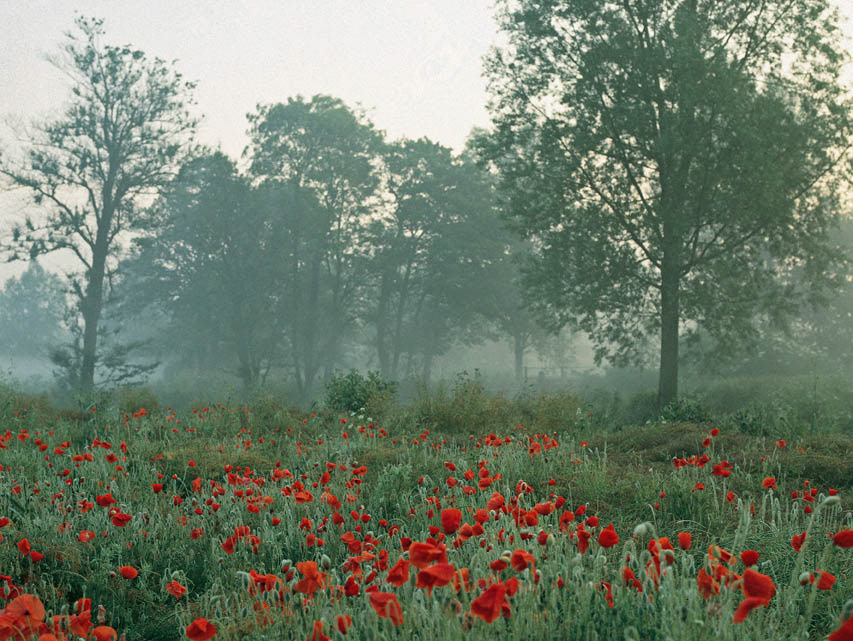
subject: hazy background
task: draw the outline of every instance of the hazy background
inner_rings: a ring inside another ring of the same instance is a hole
[[[245,116],[259,104],[279,102],[298,94],[309,97],[322,92],[342,99],[348,106],[361,106],[376,127],[386,132],[388,139],[427,137],[459,151],[474,126],[488,126],[486,83],[482,76],[482,57],[498,39],[491,0],[345,0],[213,1],[209,0],[89,1],[0,1],[0,97],[0,146],[7,151],[15,149],[14,128],[56,115],[70,88],[66,78],[45,58],[57,51],[76,14],[103,17],[109,44],[131,44],[152,56],[178,61],[177,67],[187,79],[197,81],[193,111],[203,117],[197,139],[239,159],[247,143]],[[454,359],[437,364],[436,374],[448,376],[468,362],[468,367],[511,367],[511,356],[504,343],[454,352]],[[0,216],[4,225],[27,212],[25,195],[0,193]],[[592,366],[589,349],[582,337],[575,337],[571,355],[566,357],[574,369],[583,370]],[[836,0],[846,21],[847,47],[851,48],[853,1]],[[0,264],[0,282],[25,270],[26,263]],[[61,271],[64,262],[60,253],[39,259],[46,268]]]

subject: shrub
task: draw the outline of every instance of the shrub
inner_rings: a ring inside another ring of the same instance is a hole
[[[326,406],[331,409],[354,413],[362,411],[380,413],[390,404],[396,394],[397,382],[387,381],[376,371],[369,371],[366,377],[357,370],[353,369],[346,374],[336,372],[326,384]]]

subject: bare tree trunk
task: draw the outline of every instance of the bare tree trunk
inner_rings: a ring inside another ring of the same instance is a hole
[[[679,324],[679,282],[677,262],[674,267],[665,257],[661,277],[661,340],[658,405],[660,410],[676,398],[678,393]]]

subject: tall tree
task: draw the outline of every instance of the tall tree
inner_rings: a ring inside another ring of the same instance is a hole
[[[77,33],[70,33],[55,64],[70,78],[72,95],[61,118],[35,127],[31,134],[25,160],[18,165],[6,160],[0,170],[16,186],[28,189],[37,205],[43,205],[47,213],[39,223],[28,219],[23,226],[14,227],[8,248],[10,260],[30,258],[63,249],[75,257],[81,269],[71,276],[70,284],[82,330],[76,384],[84,389],[94,386],[98,349],[98,332],[109,284],[116,272],[127,237],[142,225],[141,204],[169,181],[185,150],[196,121],[185,111],[194,85],[183,80],[170,64],[127,46],[120,47],[102,44],[102,20],[81,18],[76,19]]]
[[[623,363],[638,360],[655,334],[660,342],[659,403],[666,404],[678,394],[679,334],[699,327],[723,341],[747,337],[754,314],[787,315],[810,295],[821,293],[827,267],[838,258],[825,242],[836,218],[837,200],[833,186],[851,143],[850,106],[838,76],[846,57],[840,45],[837,15],[826,0],[747,0],[738,3],[707,0],[502,0],[499,17],[509,45],[493,51],[487,61],[494,133],[486,153],[500,170],[517,228],[534,241],[537,252],[525,279],[532,296],[555,326],[575,320],[594,340],[597,358]],[[798,265],[808,277],[798,289],[790,273]]]
[[[328,377],[341,355],[345,335],[352,331],[358,314],[355,306],[362,283],[365,249],[364,220],[370,211],[378,182],[374,165],[382,144],[382,135],[360,114],[353,111],[337,98],[318,94],[308,101],[299,96],[282,103],[258,107],[258,113],[250,115],[250,175],[267,189],[268,205],[274,207],[279,201],[292,233],[281,253],[290,274],[288,291],[282,291],[282,315],[299,392],[303,401],[309,400],[315,379],[322,369]],[[309,195],[315,205],[309,210],[300,210],[298,228],[289,208],[290,197],[276,200],[275,194],[295,194]]]
[[[429,378],[434,358],[446,352],[454,342],[477,342],[487,332],[487,284],[493,280],[490,269],[499,250],[500,235],[488,178],[470,159],[463,156],[454,157],[449,149],[427,139],[399,141],[388,145],[383,156],[384,187],[388,195],[387,205],[371,227],[372,260],[371,273],[375,286],[370,320],[375,330],[375,342],[381,373],[390,379],[411,373],[417,363],[424,377]]]
[[[61,306],[57,306],[57,301],[61,301],[65,294],[65,290],[59,277],[47,271],[36,261],[32,261],[23,273],[7,280],[0,295],[0,351],[8,355],[25,356],[32,358],[46,358],[51,347],[60,340],[63,334]]]
[[[281,339],[275,308],[283,281],[280,255],[279,226],[268,219],[259,195],[252,190],[247,179],[239,175],[233,162],[221,152],[202,154],[185,164],[151,211],[149,233],[134,240],[139,251],[133,262],[138,291],[147,305],[155,300],[169,320],[172,354],[188,359],[212,349],[211,357],[199,365],[209,366],[212,361],[237,374],[243,385],[244,395],[263,382],[270,369],[280,358]],[[211,301],[217,301],[217,312],[211,313]]]

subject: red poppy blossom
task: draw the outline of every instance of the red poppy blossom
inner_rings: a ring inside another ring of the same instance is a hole
[[[348,615],[336,615],[336,626],[341,634],[347,634],[349,628],[352,624],[352,618]]]
[[[118,637],[116,630],[110,626],[100,625],[93,629],[91,633],[95,641],[117,641]]]
[[[748,597],[753,597],[762,599],[768,602],[775,595],[776,586],[770,577],[747,568],[744,572],[743,577],[743,592]]]
[[[390,618],[395,627],[403,623],[403,613],[396,594],[378,591],[374,591],[369,593],[369,600],[371,605],[378,615],[383,618]]]
[[[322,621],[314,621],[312,634],[305,641],[331,641],[330,637],[323,634],[323,625]]]
[[[114,526],[118,527],[122,527],[126,526],[128,522],[132,521],[132,516],[130,515],[118,512],[111,516],[111,521]]]
[[[417,568],[422,569],[436,562],[447,562],[446,550],[444,546],[434,543],[431,538],[429,542],[412,542],[408,549],[409,559],[410,563]]]
[[[431,595],[433,587],[441,587],[450,583],[454,576],[455,572],[455,567],[447,563],[437,563],[419,571],[416,582],[416,588],[427,588],[428,595]]]
[[[445,534],[452,534],[458,530],[460,526],[462,514],[460,509],[455,508],[448,508],[441,511],[441,518],[442,528]]]
[[[601,531],[598,538],[598,542],[601,547],[608,548],[614,546],[619,543],[619,536],[615,531],[612,521],[607,527]]]
[[[509,612],[509,605],[506,599],[506,595],[507,587],[502,583],[495,583],[485,590],[481,595],[471,602],[471,613],[480,618],[487,623],[491,623],[499,617],[504,611]]]
[[[776,477],[765,477],[762,482],[762,487],[766,489],[777,489],[776,484]]]
[[[678,539],[679,545],[682,550],[687,550],[691,547],[692,541],[692,536],[690,532],[680,532],[678,535]]]
[[[21,555],[25,556],[29,555],[31,550],[31,546],[27,538],[24,538],[17,543],[17,548]]]
[[[835,576],[828,572],[822,570],[818,570],[819,574],[817,582],[817,589],[822,590],[831,590],[837,580]]]
[[[833,542],[836,546],[847,549],[853,547],[853,529],[846,529],[838,531],[832,538]]]
[[[517,572],[521,572],[528,567],[535,569],[535,557],[530,553],[522,549],[516,549],[512,554],[510,560],[510,566]]]
[[[807,532],[803,532],[800,534],[795,534],[792,536],[791,545],[795,551],[799,552],[807,537]]]
[[[31,594],[21,594],[12,600],[6,607],[4,613],[14,621],[14,627],[29,630],[39,627],[44,620],[45,616],[45,609],[39,598]]]
[[[759,553],[753,550],[745,550],[740,554],[740,558],[743,563],[748,567],[753,566],[758,562],[759,557]]]
[[[125,565],[120,567],[119,570],[122,577],[129,580],[137,577],[139,573],[137,569],[132,566]]]
[[[216,635],[217,630],[215,626],[205,618],[196,618],[186,629],[186,636],[193,641],[206,641],[212,638]]]
[[[853,641],[853,616],[850,616],[834,631],[828,636],[828,641]]]
[[[409,581],[409,567],[410,563],[406,560],[401,558],[397,562],[389,571],[386,580],[397,587],[401,587]]]
[[[166,592],[179,600],[183,595],[187,593],[187,588],[175,580],[173,580],[165,586]]]
[[[743,622],[754,608],[761,606],[767,607],[768,603],[766,600],[756,597],[749,597],[740,603],[734,614],[733,621],[735,623],[739,623]]]

